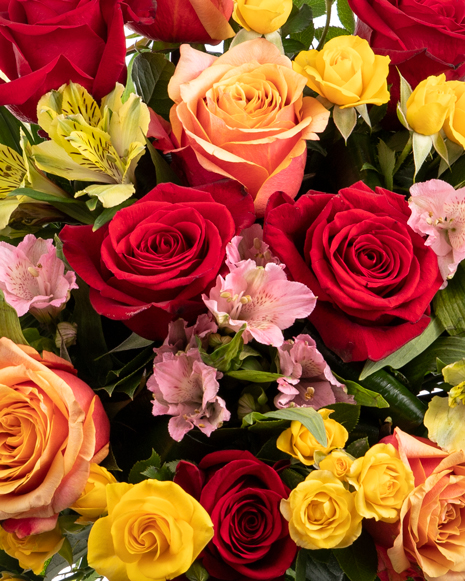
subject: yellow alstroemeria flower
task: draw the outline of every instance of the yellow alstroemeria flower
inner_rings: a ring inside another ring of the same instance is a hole
[[[0,144],[0,231],[7,227],[13,213],[22,204],[34,204],[38,212],[32,212],[39,220],[48,216],[52,220],[58,213],[52,206],[25,196],[8,196],[18,188],[29,188],[59,197],[66,197],[66,193],[38,170],[33,161],[30,143],[22,132],[21,139],[22,155],[8,146]]]
[[[38,167],[43,170],[67,179],[85,181],[93,184],[76,193],[76,197],[87,194],[98,198],[105,208],[114,207],[131,197],[135,191],[134,182],[134,172],[138,162],[145,150],[145,136],[148,130],[150,116],[148,108],[135,94],[131,94],[126,102],[122,102],[124,87],[118,83],[114,90],[103,99],[100,107],[83,87],[77,84],[71,83],[43,96],[38,104],[38,124],[50,135],[50,140],[33,147],[33,154]]]

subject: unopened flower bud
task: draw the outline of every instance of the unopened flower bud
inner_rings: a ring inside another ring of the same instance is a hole
[[[67,348],[75,344],[76,344],[77,332],[77,324],[68,322],[61,322],[57,324],[57,329],[55,337],[55,344],[57,348],[60,348],[62,344],[62,340]]]

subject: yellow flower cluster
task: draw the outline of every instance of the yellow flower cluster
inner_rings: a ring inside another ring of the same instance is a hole
[[[277,446],[308,466],[323,454],[330,454],[318,462],[318,469],[311,472],[291,493],[289,499],[281,501],[281,512],[289,522],[290,536],[298,546],[308,549],[344,548],[352,544],[361,533],[363,518],[372,518],[390,523],[398,521],[403,502],[415,486],[413,473],[401,460],[397,451],[391,444],[376,444],[362,457],[355,459],[340,448],[345,445],[348,435],[344,427],[328,417],[331,411],[322,409],[318,411],[323,418],[329,445],[322,447],[304,426],[296,422],[278,438]]]

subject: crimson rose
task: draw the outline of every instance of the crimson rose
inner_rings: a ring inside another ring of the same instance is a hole
[[[141,11],[137,4],[138,0],[126,0],[139,21],[134,22],[134,18],[129,18],[128,27],[138,33],[150,39],[172,43],[202,43],[215,44],[234,35],[234,31],[228,23],[233,11],[233,0],[157,0],[157,12],[154,22],[148,25],[140,21]]]
[[[175,481],[190,494],[197,498],[211,516],[214,526],[214,537],[203,553],[203,565],[212,577],[224,581],[236,581],[251,580],[274,581],[282,578],[294,559],[297,548],[289,536],[287,522],[281,514],[279,508],[281,499],[288,497],[290,491],[283,483],[275,470],[256,458],[247,451],[230,450],[211,453],[204,457],[199,465],[200,470],[190,463],[182,461],[178,464]]]
[[[125,56],[126,50],[123,20],[120,2],[116,0],[0,0],[0,69],[11,82],[0,79],[0,105],[7,105],[16,116],[25,121],[37,122],[36,108],[39,98],[49,91],[71,81],[81,84],[98,100],[112,91],[117,81],[124,82],[126,74]]]
[[[201,186],[202,191],[170,184],[161,184],[133,205],[118,211],[110,223],[93,232],[91,226],[66,226],[61,233],[64,253],[71,266],[90,287],[90,300],[97,313],[116,320],[122,320],[131,330],[148,339],[162,339],[166,336],[168,323],[179,316],[190,319],[206,308],[199,297],[215,279],[224,262],[226,244],[244,228],[249,226],[254,222],[253,201],[240,184],[230,179],[207,186]]]
[[[355,34],[366,39],[377,54],[390,56],[391,60],[388,84],[393,84],[391,91],[392,101],[396,103],[399,96],[399,77],[396,67],[414,88],[422,80],[431,75],[437,75],[444,72],[449,80],[461,80],[465,72],[465,65],[460,67],[465,61],[465,3],[461,0],[349,0],[349,5],[358,17]]]
[[[371,359],[378,360],[388,355],[421,333],[429,323],[429,304],[442,282],[435,254],[407,224],[410,212],[404,197],[381,188],[374,192],[361,181],[341,191],[338,195],[309,192],[294,203],[286,194],[276,193],[270,200],[265,221],[264,238],[274,252],[287,266],[293,279],[307,285],[319,299],[310,318],[326,345],[346,361]]]

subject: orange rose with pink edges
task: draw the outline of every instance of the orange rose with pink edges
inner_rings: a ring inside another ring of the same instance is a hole
[[[44,350],[42,357],[31,347],[19,346],[3,336],[0,340],[0,520],[9,519],[1,524],[9,532],[15,532],[19,538],[54,528],[58,512],[70,506],[80,495],[88,479],[91,462],[100,462],[108,454],[109,422],[99,398],[88,385],[76,377],[72,364]]]
[[[227,177],[235,179],[245,186],[254,199],[257,216],[263,216],[268,198],[276,191],[284,191],[293,198],[297,195],[303,176],[307,153],[306,140],[316,140],[328,123],[329,111],[314,98],[302,96],[306,78],[292,70],[292,62],[267,40],[260,38],[239,44],[218,58],[185,45],[181,46],[181,57],[168,88],[169,94],[175,103],[171,110],[172,137],[177,156],[181,158],[187,178],[193,186]]]
[[[465,451],[460,450],[449,453],[442,450],[427,439],[414,437],[396,428],[393,436],[386,438],[382,442],[393,444],[398,450],[401,460],[413,471],[415,487],[405,500],[401,509],[399,522],[391,524],[369,522],[369,530],[378,545],[389,547],[387,553],[394,571],[399,574],[420,568],[428,581],[462,581],[465,577]]]

